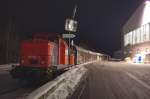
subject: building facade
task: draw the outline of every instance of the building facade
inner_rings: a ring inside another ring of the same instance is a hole
[[[133,14],[129,19],[125,25],[123,26],[122,35],[122,48],[124,55],[124,59],[128,59],[132,61],[132,62],[139,63],[150,63],[150,58],[149,60],[150,52],[150,12],[149,14],[150,8],[150,1],[144,1],[139,7]]]

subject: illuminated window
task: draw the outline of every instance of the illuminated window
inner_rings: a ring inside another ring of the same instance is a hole
[[[141,50],[140,52],[140,49],[137,49],[136,54],[140,54]]]
[[[134,33],[135,38],[134,41],[135,39],[135,44],[137,44],[137,33],[136,29]]]
[[[147,48],[146,47],[145,52],[149,52],[149,48]]]
[[[135,31],[133,31],[133,35],[132,33],[133,37],[132,38],[133,40],[133,44],[137,43],[136,42]]]
[[[140,29],[137,29],[136,32],[136,36],[137,40],[136,43],[140,43]]]
[[[129,44],[132,45],[132,32],[130,32],[128,36],[129,36]]]
[[[130,42],[130,36],[128,32],[127,37],[127,46]]]
[[[125,34],[124,37],[124,46],[128,45],[128,34]]]
[[[149,28],[149,24],[146,24],[145,37],[145,41],[149,41],[150,40],[149,37],[149,32],[150,34]]]
[[[132,42],[132,32],[125,34],[124,37],[124,46],[126,46],[130,44],[131,46]]]
[[[141,37],[140,35],[141,39],[140,37],[142,43],[143,41],[144,43],[144,35],[143,37],[145,29],[143,25],[141,28]]]
[[[124,46],[126,46],[126,35],[124,35]]]
[[[143,26],[141,27],[143,27],[143,31],[141,36],[143,40],[144,43],[146,40],[146,34],[145,33],[146,29],[145,25]]]
[[[132,45],[144,42],[149,41],[150,41],[150,23],[145,25],[144,25],[139,28],[136,29],[124,35],[124,46],[128,45],[128,44]]]

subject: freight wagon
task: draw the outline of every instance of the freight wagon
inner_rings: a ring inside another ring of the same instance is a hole
[[[76,61],[75,59],[76,63],[76,64],[80,64],[91,61],[96,60],[101,60],[103,56],[102,54],[90,51],[91,50],[87,50],[78,46],[75,46],[76,50],[75,57],[76,55]]]

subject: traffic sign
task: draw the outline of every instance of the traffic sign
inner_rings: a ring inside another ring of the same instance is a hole
[[[65,30],[68,31],[72,32],[76,32],[77,28],[77,21],[76,21],[72,19],[66,19]]]
[[[73,34],[63,34],[63,36],[62,34],[63,38],[74,38],[76,36]]]

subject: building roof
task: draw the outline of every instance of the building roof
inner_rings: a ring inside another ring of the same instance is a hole
[[[140,27],[145,24],[150,22],[150,13],[147,11],[150,10],[150,1],[144,1],[136,10],[126,23],[123,27],[123,31],[122,29],[123,33],[127,33],[133,30],[138,28],[139,27]]]

